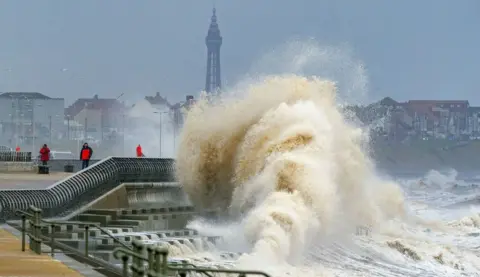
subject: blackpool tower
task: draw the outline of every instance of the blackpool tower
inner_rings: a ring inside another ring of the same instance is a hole
[[[213,14],[211,18],[211,22],[209,28],[208,33],[205,40],[207,48],[207,67],[206,78],[205,91],[208,93],[214,93],[219,91],[221,87],[221,78],[220,55],[220,48],[222,43],[222,39],[219,28],[217,23],[216,10],[214,7]]]

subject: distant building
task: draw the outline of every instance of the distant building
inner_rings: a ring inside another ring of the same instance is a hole
[[[358,106],[355,110],[358,117],[366,124],[374,128],[377,134],[383,134],[387,139],[401,141],[408,137],[420,139],[427,139],[431,138],[442,139],[463,139],[480,130],[480,110],[470,107],[469,102],[465,100],[410,100],[406,102],[398,102],[388,97],[380,101],[361,108]]]
[[[65,119],[68,125],[70,121],[74,121],[79,124],[83,125],[84,134],[83,138],[91,138],[99,140],[103,140],[111,131],[122,127],[125,110],[124,105],[116,99],[100,98],[96,95],[91,98],[82,98],[77,100],[65,110]],[[71,130],[67,130],[67,133],[71,133]]]
[[[468,132],[473,138],[478,139],[480,138],[480,107],[469,107],[468,110],[468,117],[467,128]]]
[[[185,118],[186,113],[195,102],[194,96],[190,95],[186,95],[186,100],[178,103],[172,106],[173,114],[173,120],[177,130],[181,128],[183,126]]]
[[[11,145],[19,144],[24,146],[33,144],[35,139],[35,146],[63,137],[64,131],[63,117],[64,115],[64,98],[52,98],[37,92],[5,92],[0,95],[0,112],[1,138],[4,143]]]
[[[155,96],[147,96],[146,95],[145,100],[148,101],[153,108],[161,112],[168,112],[171,110],[172,106],[168,101],[167,99],[161,96],[159,92],[157,92]]]
[[[145,132],[145,130],[158,129],[159,131],[160,121],[162,122],[162,132],[169,132],[173,129],[172,125],[173,121],[173,111],[172,106],[166,98],[162,96],[158,92],[153,96],[147,96],[130,107],[128,112],[127,125],[129,129],[134,132]]]
[[[447,136],[456,137],[460,137],[468,132],[468,114],[469,102],[466,100],[411,100],[403,104],[414,118],[415,122],[415,130],[428,133],[430,135],[442,134]]]

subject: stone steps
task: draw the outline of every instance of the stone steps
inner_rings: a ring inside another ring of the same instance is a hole
[[[189,221],[201,213],[195,212],[191,206],[172,207],[145,209],[122,209],[118,210],[106,209],[93,209],[87,210],[73,218],[71,223],[67,222],[63,225],[55,226],[54,236],[56,241],[75,248],[81,251],[85,251],[86,224],[93,222],[97,223],[111,235],[104,234],[100,229],[93,227],[88,228],[89,248],[90,254],[114,264],[120,263],[111,255],[114,249],[123,245],[115,241],[117,239],[128,246],[135,240],[139,240],[147,245],[151,245],[168,247],[173,256],[180,257],[184,254],[189,255],[215,248],[215,245],[221,241],[221,237],[211,236],[200,236],[196,230],[186,228]],[[51,226],[46,226],[41,230],[46,237],[51,237]],[[207,212],[210,216],[215,216],[215,212]]]

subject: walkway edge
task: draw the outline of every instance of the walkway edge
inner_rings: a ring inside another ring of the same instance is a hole
[[[80,263],[77,261],[60,252],[60,253],[56,252],[54,259],[59,261],[66,266],[71,269],[86,277],[92,277],[105,276],[100,273],[94,270],[91,266]],[[18,230],[12,227],[7,224],[0,224],[0,228],[8,232],[14,236],[19,239],[18,251],[21,252],[21,232]],[[48,246],[42,243],[42,252],[49,253],[52,249]],[[31,250],[26,249],[27,252]],[[28,243],[26,245],[28,248]]]

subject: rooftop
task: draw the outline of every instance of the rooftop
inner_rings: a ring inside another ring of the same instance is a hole
[[[0,94],[0,98],[13,98],[17,99],[17,98],[36,99],[53,99],[41,93],[37,92],[5,92]]]
[[[159,92],[157,92],[155,96],[146,96],[145,99],[147,101],[152,105],[162,105],[162,104],[167,106],[168,107],[172,107],[172,106],[168,101],[167,99],[161,96]]]

